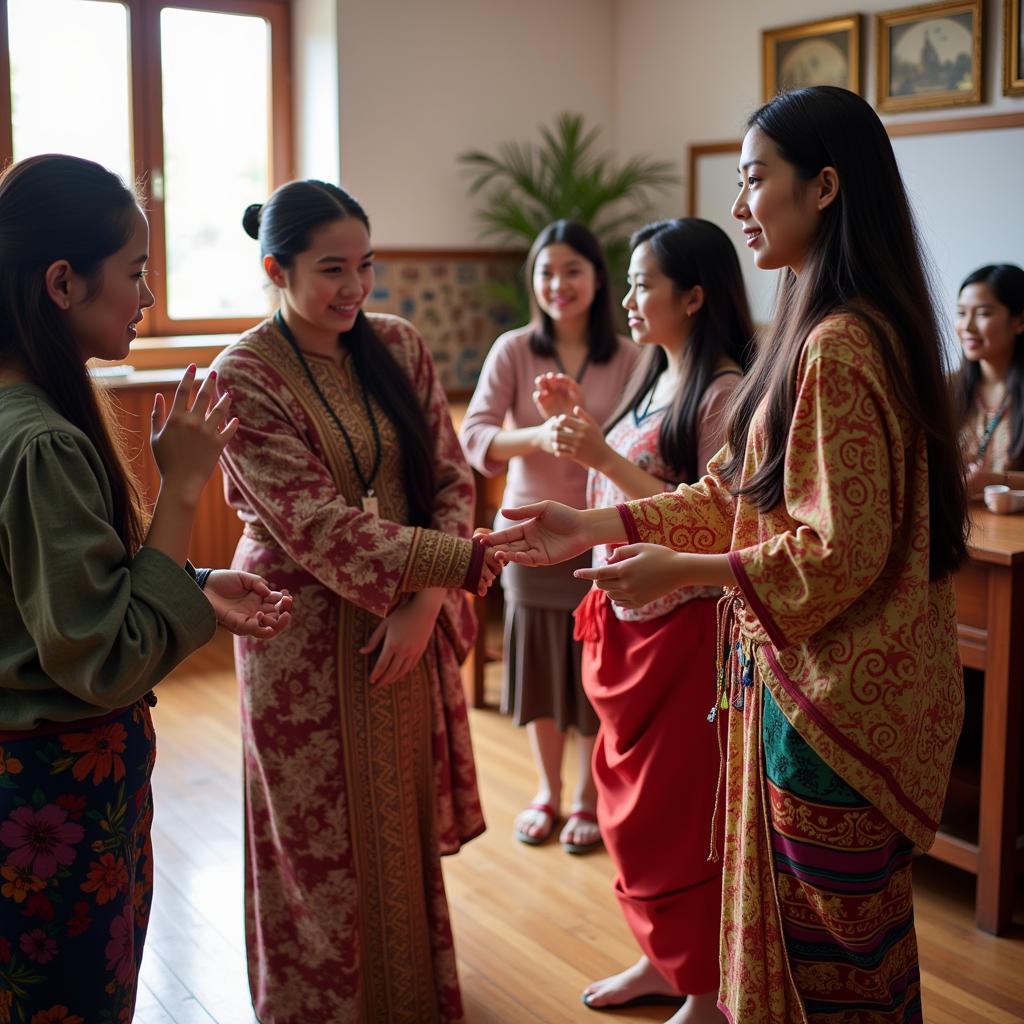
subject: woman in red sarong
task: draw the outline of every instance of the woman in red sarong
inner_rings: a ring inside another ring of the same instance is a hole
[[[592,589],[577,610],[577,639],[584,641],[583,676],[585,690],[601,721],[592,762],[606,844],[617,866],[616,897],[644,955],[626,971],[587,986],[582,999],[592,1009],[649,1003],[678,1005],[688,993],[696,1011],[717,1017],[718,939],[721,893],[721,860],[711,856],[714,809],[718,791],[719,726],[705,720],[714,698],[715,614],[721,588],[687,586],[636,609],[614,605],[600,588]],[[745,366],[752,329],[738,258],[726,234],[711,222],[690,218],[647,225],[633,236],[626,309],[633,341],[647,351],[606,434],[581,406],[558,423],[557,450],[589,467],[588,506],[598,508],[673,490],[680,482],[698,480],[724,441],[724,410]],[[571,379],[554,376],[541,381],[541,401],[547,391],[570,390]],[[594,566],[607,565],[610,549],[595,548]]]

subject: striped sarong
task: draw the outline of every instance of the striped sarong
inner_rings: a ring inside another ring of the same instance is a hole
[[[914,926],[911,878],[912,844],[818,757],[787,720],[765,688],[762,727],[767,805],[778,905],[790,969],[808,1019],[816,1024],[851,1024],[870,1021],[874,1024],[911,1024],[922,1021],[918,954]]]

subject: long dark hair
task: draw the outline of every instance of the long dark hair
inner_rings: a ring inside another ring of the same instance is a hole
[[[356,373],[367,391],[376,401],[394,426],[401,449],[405,487],[411,525],[429,526],[433,520],[436,495],[435,451],[425,415],[408,376],[389,349],[377,336],[366,314],[360,309],[352,329],[339,336],[351,355]],[[292,267],[295,256],[309,248],[312,231],[326,223],[354,216],[370,231],[368,216],[356,199],[336,185],[316,180],[298,180],[279,187],[264,205],[255,204],[247,208],[243,217],[243,225],[247,233],[260,241],[261,256],[272,255],[285,270]]]
[[[698,479],[704,469],[698,465],[698,414],[703,397],[723,357],[732,360],[745,370],[748,363],[753,327],[736,250],[723,230],[709,221],[696,218],[684,218],[650,223],[633,234],[629,242],[632,250],[647,241],[661,271],[679,292],[701,285],[704,293],[703,304],[697,312],[683,354],[683,384],[674,397],[659,431],[659,449],[662,459],[673,470],[676,480],[691,481]],[[608,429],[628,413],[635,412],[667,366],[667,355],[659,345],[650,345],[634,373],[624,401],[609,420]]]
[[[50,397],[60,414],[82,431],[95,447],[108,478],[112,499],[112,523],[130,555],[144,542],[145,518],[139,493],[123,452],[121,431],[109,409],[109,400],[92,382],[79,344],[46,291],[45,273],[52,264],[63,259],[87,282],[87,300],[101,289],[104,261],[126,245],[132,234],[133,214],[138,208],[136,196],[117,176],[96,163],[72,156],[52,154],[29,157],[8,168],[0,178],[0,363],[20,370]]]
[[[555,330],[552,318],[538,305],[532,283],[535,265],[540,254],[546,247],[558,243],[567,245],[593,265],[597,284],[593,300],[589,310],[587,340],[589,361],[597,364],[609,362],[617,351],[618,343],[607,264],[601,245],[591,231],[579,223],[562,219],[551,223],[541,231],[531,246],[526,263],[527,280],[533,328],[530,338],[530,347],[537,355],[552,356],[555,351]]]
[[[1016,336],[1013,357],[1005,385],[1009,403],[1006,414],[1011,428],[1009,451],[1010,467],[1020,467],[1024,453],[1024,331]],[[1012,317],[1024,313],[1024,270],[1013,264],[984,265],[968,276],[960,286],[959,293],[972,284],[986,284],[1000,304],[1007,307]],[[973,411],[981,373],[980,363],[963,358],[953,383],[961,429]]]
[[[927,437],[930,521],[930,575],[933,580],[952,572],[966,554],[967,494],[952,402],[945,377],[938,329],[911,211],[889,138],[871,106],[851,91],[822,86],[781,94],[753,113],[746,126],[764,131],[803,182],[811,180],[826,166],[834,167],[839,177],[839,195],[824,211],[800,277],[785,270],[775,313],[752,370],[738,390],[728,431],[732,457],[721,469],[726,480],[764,512],[782,502],[787,437],[796,402],[796,371],[803,345],[811,330],[827,316],[840,310],[855,313],[872,331],[883,357],[896,398]],[[757,407],[767,394],[764,462],[758,471],[740,488],[747,437]],[[886,323],[895,331],[895,341],[891,340]]]

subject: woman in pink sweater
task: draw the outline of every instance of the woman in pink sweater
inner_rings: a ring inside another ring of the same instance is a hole
[[[572,404],[546,406],[543,414],[534,402],[535,379],[544,373],[564,372],[580,384],[589,414],[602,423],[620,401],[638,354],[632,343],[616,334],[606,265],[599,243],[586,228],[565,220],[551,223],[536,239],[528,257],[533,316],[530,324],[500,336],[487,357],[462,428],[461,438],[470,464],[486,476],[509,472],[502,505],[515,506],[552,498],[579,509],[586,508],[587,470],[569,457],[559,457],[559,437]],[[589,553],[576,561],[536,571],[509,564],[502,577],[506,605],[502,710],[527,729],[539,778],[537,793],[515,822],[515,835],[533,846],[547,841],[559,817],[562,760],[566,734],[572,727],[579,736],[579,781],[560,840],[568,852],[583,853],[601,844],[590,763],[598,721],[581,686],[581,645],[573,639],[572,613],[589,587],[573,577],[574,569],[591,564]]]

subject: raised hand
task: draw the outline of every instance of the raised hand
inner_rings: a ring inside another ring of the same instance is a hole
[[[153,454],[162,478],[162,486],[171,490],[181,500],[189,504],[196,503],[223,450],[234,435],[238,426],[238,419],[228,420],[231,396],[226,392],[218,397],[216,393],[216,371],[210,371],[202,385],[195,391],[196,366],[192,364],[188,368],[177,388],[168,411],[162,394],[157,393],[153,410],[151,440]]]
[[[507,519],[523,521],[510,528],[489,534],[484,542],[496,552],[498,561],[502,563],[513,562],[528,566],[552,565],[572,558],[591,548],[595,542],[586,538],[584,513],[557,502],[546,501],[517,508],[502,509],[502,515]]]
[[[209,575],[203,591],[216,613],[218,623],[236,635],[266,639],[277,635],[288,625],[293,601],[289,592],[272,590],[263,578],[255,574],[233,570],[215,570]]]
[[[537,376],[534,381],[535,389],[531,396],[540,413],[545,419],[571,413],[574,407],[583,404],[584,396],[579,384],[566,374],[549,372]]]

